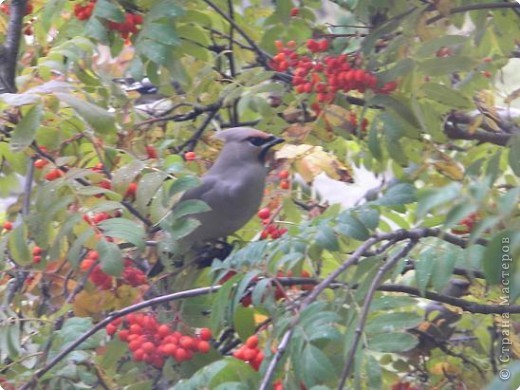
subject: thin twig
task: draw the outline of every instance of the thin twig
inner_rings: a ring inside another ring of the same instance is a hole
[[[418,240],[411,240],[408,244],[387,260],[383,266],[379,268],[379,269],[371,284],[365,297],[358,324],[355,330],[355,335],[344,365],[339,384],[338,389],[343,389],[353,364],[357,348],[363,332],[374,295],[387,272],[409,253],[418,242]]]

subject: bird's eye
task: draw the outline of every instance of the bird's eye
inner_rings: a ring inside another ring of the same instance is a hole
[[[253,145],[258,146],[264,145],[267,141],[268,143],[269,139],[264,137],[250,137],[246,139]]]

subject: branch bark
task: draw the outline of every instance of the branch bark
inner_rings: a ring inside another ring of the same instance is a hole
[[[5,42],[0,48],[0,93],[14,93],[17,91],[15,83],[16,71],[21,37],[22,37],[23,18],[26,10],[27,0],[13,0],[10,5],[10,14]]]

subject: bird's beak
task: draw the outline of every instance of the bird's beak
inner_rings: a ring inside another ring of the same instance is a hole
[[[260,158],[260,161],[264,162],[266,158],[266,156],[270,148],[285,141],[284,139],[278,137],[272,136],[270,136],[267,140],[267,142],[263,144],[259,158]]]
[[[263,150],[267,150],[276,145],[281,143],[285,142],[285,140],[281,138],[273,136],[271,136],[268,138],[268,142],[265,143],[262,147]]]

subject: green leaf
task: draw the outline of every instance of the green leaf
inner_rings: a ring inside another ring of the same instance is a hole
[[[463,71],[469,71],[472,67],[476,65],[476,61],[472,57],[466,56],[451,56],[449,57],[428,59],[420,63],[419,68],[424,74],[432,77],[439,76],[443,76],[454,72]]]
[[[516,134],[512,136],[509,142],[509,151],[508,156],[509,164],[515,175],[520,177],[520,134]]]
[[[154,40],[144,38],[137,43],[135,47],[138,54],[142,55],[152,61],[156,64],[168,67],[171,56],[171,46],[160,43]]]
[[[461,189],[461,184],[454,182],[442,188],[428,188],[418,192],[418,196],[417,219],[424,218],[429,211],[434,208],[452,201],[460,197]]]
[[[124,193],[128,187],[130,183],[134,181],[136,176],[139,175],[146,166],[144,162],[136,159],[125,165],[117,169],[112,172],[112,180],[113,188],[118,191]]]
[[[106,0],[97,0],[92,17],[98,17],[120,23],[122,23],[125,21],[125,17],[121,9],[111,2]]]
[[[383,196],[374,202],[374,204],[385,206],[398,206],[417,201],[416,200],[416,190],[414,186],[410,184],[406,183],[399,183],[392,186],[385,192]]]
[[[460,254],[459,248],[449,247],[448,248],[445,253],[439,253],[434,263],[431,280],[434,287],[437,291],[442,291],[442,290],[450,280],[456,262]]]
[[[415,264],[415,277],[417,285],[421,295],[424,295],[427,286],[432,276],[433,271],[437,258],[437,253],[435,249],[431,248],[424,251],[417,260]]]
[[[417,306],[417,299],[412,297],[402,296],[395,296],[383,295],[374,299],[371,305],[372,311],[387,310],[396,310],[400,308],[412,306]]]
[[[334,230],[329,226],[325,224],[320,224],[320,225],[316,234],[315,237],[316,244],[322,248],[327,249],[331,251],[335,251],[339,249],[338,239]]]
[[[166,220],[161,221],[161,227],[171,232],[173,237],[178,240],[186,236],[195,230],[201,223],[197,220],[193,218],[178,218],[180,219],[175,219],[173,223],[169,222]]]
[[[57,335],[61,342],[57,345],[65,345],[75,341],[88,331],[93,327],[93,320],[89,317],[75,317],[66,319],[61,330],[56,331]],[[79,350],[84,349],[91,349],[99,346],[100,342],[103,338],[103,333],[98,333],[98,334],[88,338],[88,339],[75,348]]]
[[[190,199],[182,201],[174,206],[172,214],[172,218],[176,219],[181,218],[188,215],[196,214],[206,212],[212,209],[203,201],[195,199]]]
[[[394,313],[386,313],[370,318],[365,329],[365,333],[380,333],[393,332],[398,330],[411,328],[417,325],[423,321],[423,317],[417,313],[405,312],[398,312]]]
[[[136,194],[136,206],[139,211],[145,212],[147,206],[151,200],[156,194],[159,189],[162,185],[164,181],[168,176],[165,172],[151,172],[143,175],[139,181]]]
[[[237,305],[235,310],[233,318],[233,328],[237,333],[241,340],[246,340],[250,336],[254,334],[256,330],[255,327],[255,320],[254,316],[255,312],[251,307],[245,307],[241,305]]]
[[[84,119],[88,124],[94,128],[94,130],[102,134],[107,134],[114,133],[116,129],[115,126],[115,115],[96,105],[77,98],[69,94],[54,92],[58,99],[66,103],[74,109],[78,115]]]
[[[124,240],[133,244],[138,248],[142,250],[144,247],[145,232],[142,226],[131,220],[123,218],[111,218],[100,222],[97,226],[102,230],[104,235]]]
[[[99,254],[99,257],[101,268],[104,272],[112,276],[119,277],[122,272],[124,267],[122,254],[120,248],[115,244],[104,240],[97,242],[96,249]]]
[[[456,108],[468,108],[472,106],[470,99],[458,91],[452,88],[450,88],[438,83],[427,83],[421,86],[420,91],[424,93],[427,98],[431,99],[449,107]]]
[[[370,355],[366,355],[365,367],[368,378],[368,382],[367,384],[369,389],[373,390],[382,389],[382,382],[383,374],[382,370],[381,365],[377,359]]]
[[[321,382],[325,382],[336,376],[334,368],[329,358],[322,350],[311,344],[309,344],[304,347],[302,355],[295,358],[301,359],[304,371],[303,374],[305,385],[313,385]]]
[[[487,282],[491,284],[498,284],[503,278],[507,274],[508,281],[512,277],[513,273],[512,271],[514,263],[513,261],[515,249],[518,250],[520,243],[514,241],[515,235],[518,241],[518,232],[511,230],[505,230],[496,234],[489,242],[485,250],[483,257],[483,267]]]
[[[174,182],[170,187],[168,193],[170,197],[178,193],[185,191],[189,189],[194,188],[201,184],[201,179],[195,176],[191,176],[187,175],[188,176],[183,176],[174,181]]]
[[[22,118],[13,131],[10,143],[10,148],[14,151],[18,152],[21,151],[30,145],[33,141],[35,137],[36,131],[41,124],[43,113],[43,106],[39,104],[30,108]]]
[[[19,224],[10,232],[9,237],[8,246],[10,255],[15,262],[20,265],[24,265],[30,263],[32,260],[32,256],[29,251],[29,248],[27,244],[28,240],[28,236],[27,227],[25,224]]]
[[[416,55],[419,57],[425,57],[432,56],[440,49],[444,47],[448,47],[458,45],[462,45],[469,41],[471,37],[463,35],[445,35],[438,38],[425,42],[421,42],[419,47],[416,51]]]
[[[178,6],[177,2],[173,0],[162,0],[154,4],[145,17],[145,22],[152,21],[166,17],[173,17],[180,16],[184,14],[184,10]]]
[[[78,267],[81,259],[81,255],[83,251],[84,245],[95,233],[93,229],[87,229],[80,234],[74,242],[71,247],[67,254],[67,258],[74,268]]]
[[[173,26],[169,24],[165,23],[151,23],[144,27],[140,35],[141,38],[148,38],[156,41],[160,43],[172,46],[177,46],[181,44],[181,41],[177,32]]]
[[[348,212],[342,212],[338,218],[339,222],[335,227],[338,232],[348,237],[351,237],[357,240],[362,241],[366,240],[369,237],[370,233],[363,223],[355,216]]]
[[[371,350],[381,352],[387,352],[392,353],[409,351],[416,346],[418,342],[417,338],[409,333],[405,332],[391,332],[387,333],[379,334],[373,337],[369,338],[368,343],[368,348]]]

